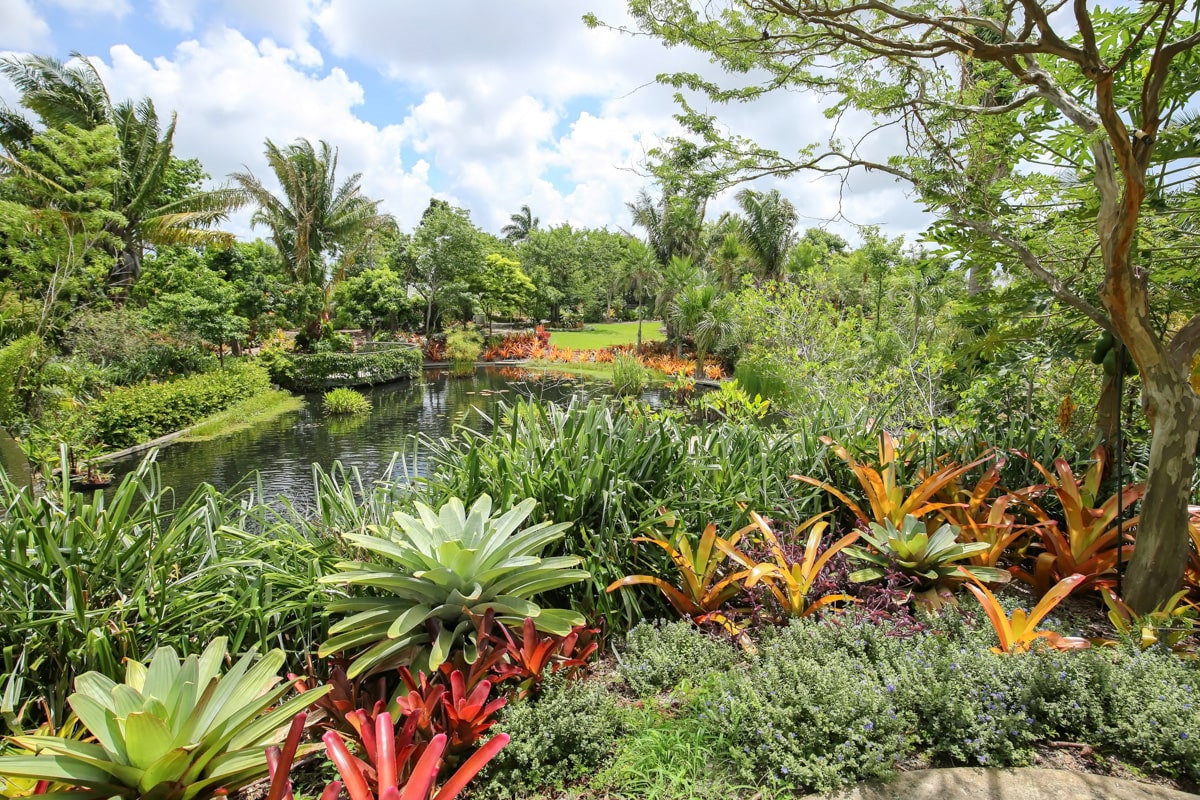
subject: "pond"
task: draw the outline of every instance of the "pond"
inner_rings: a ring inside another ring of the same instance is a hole
[[[172,486],[180,500],[205,481],[224,491],[247,485],[248,476],[257,471],[266,500],[283,495],[297,505],[310,503],[313,494],[312,463],[329,469],[335,461],[358,469],[365,482],[380,478],[396,452],[407,453],[409,466],[419,474],[423,469],[419,452],[413,460],[415,435],[449,436],[457,424],[465,422],[474,428],[486,430],[501,401],[512,403],[525,396],[559,404],[576,396],[603,395],[611,391],[606,383],[590,383],[554,373],[531,373],[515,368],[484,367],[468,378],[452,378],[446,370],[426,370],[421,381],[404,381],[360,390],[372,401],[372,412],[352,417],[328,417],[321,409],[321,394],[308,395],[302,408],[251,428],[206,441],[179,441],[161,449],[157,457],[164,486]],[[113,462],[108,467],[118,480],[135,467],[144,453]],[[649,390],[642,398],[656,405],[661,402],[657,390]]]

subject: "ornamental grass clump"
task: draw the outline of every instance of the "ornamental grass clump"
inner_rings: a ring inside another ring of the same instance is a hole
[[[561,539],[570,523],[540,523],[521,529],[536,504],[531,498],[494,517],[491,498],[482,494],[467,511],[460,499],[452,498],[436,512],[422,503],[413,503],[418,516],[396,511],[387,525],[370,525],[365,533],[348,533],[344,538],[373,556],[371,561],[343,561],[336,566],[340,573],[320,578],[323,583],[341,584],[375,593],[336,600],[327,607],[331,613],[349,615],[330,628],[331,637],[319,648],[320,657],[345,652],[354,659],[347,673],[351,678],[407,665],[415,672],[436,670],[456,649],[464,649],[468,664],[476,661],[475,620],[493,611],[497,621],[518,628],[530,617],[538,630],[564,637],[585,620],[582,615],[570,610],[543,608],[530,599],[544,592],[591,578],[588,572],[576,568],[581,560],[574,556],[540,557],[545,547]]]
[[[346,387],[338,387],[325,392],[322,399],[322,407],[325,413],[332,415],[351,415],[367,413],[371,410],[371,403],[365,395],[353,389]]]

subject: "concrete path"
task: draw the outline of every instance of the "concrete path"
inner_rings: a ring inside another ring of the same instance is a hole
[[[1070,771],[1029,768],[990,770],[979,768],[953,768],[901,772],[894,781],[880,785],[859,785],[833,795],[811,796],[804,800],[1197,800],[1200,796],[1150,784]]]

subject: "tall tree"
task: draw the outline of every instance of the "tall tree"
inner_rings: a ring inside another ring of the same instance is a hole
[[[294,281],[302,286],[318,288],[323,295],[365,249],[374,233],[395,223],[391,216],[378,212],[379,202],[364,196],[360,185],[361,173],[354,174],[339,183],[336,175],[338,152],[323,140],[316,147],[304,138],[282,149],[268,139],[265,144],[267,162],[281,188],[281,194],[272,193],[251,171],[234,173],[231,177],[257,208],[252,217],[252,225],[266,225],[271,231],[272,239]],[[320,320],[316,312],[325,310],[321,305],[310,310],[306,322],[309,338],[319,338]]]
[[[741,236],[755,255],[760,267],[759,276],[767,280],[777,280],[782,277],[788,253],[797,240],[795,229],[799,216],[793,204],[781,195],[777,188],[764,193],[744,188],[734,196],[743,213],[740,228]]]
[[[627,247],[625,258],[625,267],[626,285],[633,293],[638,306],[638,324],[636,344],[640,352],[643,339],[643,325],[646,301],[651,298],[661,277],[661,268],[653,250],[641,240],[631,239]]]
[[[537,289],[536,298],[551,322],[556,325],[561,322],[564,309],[576,305],[581,299],[584,274],[583,251],[583,234],[565,223],[546,230],[535,231],[521,251],[523,265]]]
[[[433,198],[427,208],[410,244],[413,285],[426,304],[424,321],[426,335],[435,331],[443,306],[461,305],[470,293],[470,288],[475,276],[483,267],[486,253],[483,244],[483,233],[475,226],[466,210],[450,206],[447,202]]]
[[[725,149],[719,168],[723,181],[757,175],[873,169],[911,184],[964,253],[988,249],[1034,274],[1056,299],[1122,340],[1139,369],[1153,431],[1138,541],[1128,573],[1126,598],[1137,611],[1146,613],[1173,594],[1181,580],[1188,550],[1187,511],[1200,425],[1200,396],[1188,381],[1200,346],[1200,314],[1165,316],[1155,307],[1158,267],[1142,252],[1138,234],[1148,210],[1172,211],[1195,186],[1196,172],[1187,168],[1188,149],[1170,145],[1195,139],[1185,117],[1200,81],[1200,60],[1191,55],[1200,41],[1194,3],[1172,0],[1116,9],[1038,0],[1007,3],[995,10],[944,0],[921,3],[792,3],[781,0],[630,0],[629,8],[640,29],[669,43],[693,46],[736,74],[766,74],[766,82],[727,88],[689,73],[663,77],[668,84],[702,90],[715,100],[750,100],[776,89],[830,93],[834,110],[860,109],[876,120],[878,151],[891,157],[868,158],[866,145],[809,144],[790,157],[723,134],[711,118],[685,106],[683,120],[708,147]],[[1017,88],[1006,102],[998,102],[944,68],[955,60],[996,66]],[[980,145],[988,149],[986,158],[972,157]]]
[[[123,221],[109,223],[114,236],[108,249],[116,256],[106,281],[111,289],[124,293],[138,279],[146,246],[232,244],[232,235],[214,229],[240,202],[239,194],[225,189],[202,191],[193,186],[181,193],[178,176],[188,171],[187,163],[174,159],[175,115],[164,128],[150,98],[113,104],[97,70],[88,59],[74,53],[72,66],[49,57],[33,55],[0,59],[0,70],[21,92],[21,104],[35,113],[43,127],[57,130],[69,125],[85,130],[112,124],[117,136],[119,178],[112,194],[111,207]],[[12,154],[29,147],[37,127],[19,113],[7,108],[0,115],[0,143]]]
[[[520,212],[510,215],[511,222],[502,227],[501,234],[506,240],[515,244],[527,241],[532,233],[539,229],[539,218],[533,215],[529,205],[522,205]]]

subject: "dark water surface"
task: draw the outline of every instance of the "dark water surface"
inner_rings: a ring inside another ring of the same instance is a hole
[[[281,495],[298,505],[310,503],[313,495],[312,463],[329,469],[335,460],[359,470],[365,482],[381,477],[396,452],[406,453],[410,471],[423,472],[421,454],[414,449],[414,436],[423,434],[434,437],[449,436],[457,424],[464,422],[476,430],[489,428],[482,414],[493,418],[501,400],[510,404],[525,396],[557,403],[578,396],[606,394],[608,385],[534,373],[525,377],[522,370],[485,367],[470,378],[452,378],[446,370],[427,370],[422,381],[405,381],[361,390],[372,402],[372,412],[351,417],[328,417],[321,409],[321,394],[306,395],[304,407],[252,428],[207,441],[173,443],[160,450],[157,457],[164,485],[173,487],[180,500],[205,481],[222,491],[254,484],[251,475],[257,470],[265,499],[272,500]],[[136,466],[143,453],[107,465],[118,479]],[[655,392],[650,391],[645,399],[656,402]]]

